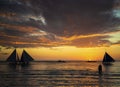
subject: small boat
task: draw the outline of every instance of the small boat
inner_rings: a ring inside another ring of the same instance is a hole
[[[20,60],[20,64],[24,64],[22,65],[26,64],[24,65],[29,64],[29,62],[35,60],[24,50],[23,49],[22,55]]]
[[[102,63],[105,65],[110,65],[114,62],[116,61],[106,52],[105,52]]]
[[[15,64],[15,65],[19,63],[19,59],[18,55],[16,51],[16,48],[7,59],[6,61],[10,64]]]
[[[63,60],[58,60],[57,62],[63,63],[67,62]]]

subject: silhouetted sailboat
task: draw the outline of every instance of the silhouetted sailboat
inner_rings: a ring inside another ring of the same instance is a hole
[[[107,64],[108,65],[112,63],[112,62],[116,62],[115,61],[107,52],[105,52],[104,57],[102,62],[104,62],[102,63],[106,65]]]
[[[7,59],[6,61],[10,63],[8,64],[17,64],[19,62],[19,58],[17,53],[16,50],[16,48]]]
[[[28,64],[29,62],[35,60],[24,50],[23,50],[20,62],[22,64]]]

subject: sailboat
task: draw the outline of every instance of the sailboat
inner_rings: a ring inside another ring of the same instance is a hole
[[[103,58],[103,61],[102,61],[104,65],[111,65],[112,62],[116,62],[115,61],[106,51]]]
[[[16,50],[16,48],[7,59],[6,61],[10,63],[8,64],[17,64],[19,62],[19,58],[17,53]]]
[[[24,50],[23,49],[22,55],[20,61],[21,64],[29,64],[29,62],[35,60]]]

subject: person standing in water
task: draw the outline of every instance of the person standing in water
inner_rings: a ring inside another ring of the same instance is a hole
[[[101,63],[98,67],[98,71],[99,75],[102,75],[102,67]]]

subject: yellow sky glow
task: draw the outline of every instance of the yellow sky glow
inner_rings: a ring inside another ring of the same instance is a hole
[[[25,48],[26,51],[36,60],[86,60],[84,61],[93,60],[102,60],[105,50],[106,51],[113,57],[116,59],[120,58],[119,57],[119,52],[120,46],[103,47],[99,47],[83,48],[79,48],[72,46],[62,46],[58,47],[48,48],[43,47],[35,48]],[[23,49],[18,48],[17,51],[19,55],[19,57],[21,56],[22,52]],[[8,57],[13,50],[12,48],[11,50],[7,50],[5,51],[9,53],[9,55],[7,55]]]

